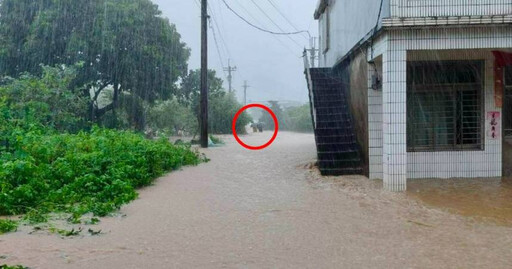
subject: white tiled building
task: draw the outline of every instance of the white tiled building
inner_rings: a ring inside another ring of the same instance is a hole
[[[320,29],[320,43],[319,66],[332,68],[350,79],[349,95],[359,141],[361,145],[368,177],[383,179],[386,188],[392,190],[405,190],[407,179],[422,178],[501,177],[507,164],[503,162],[503,152],[507,145],[508,128],[512,129],[512,104],[506,96],[512,94],[512,0],[321,0],[315,13]]]

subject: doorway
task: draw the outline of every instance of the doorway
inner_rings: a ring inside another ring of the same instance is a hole
[[[510,65],[505,67],[504,72],[504,94],[503,117],[503,153],[503,177],[512,177],[512,65]]]

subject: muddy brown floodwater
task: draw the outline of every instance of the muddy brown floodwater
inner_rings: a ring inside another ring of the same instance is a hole
[[[271,147],[263,151],[253,152],[243,149],[230,137],[224,137],[227,145],[203,151],[213,161],[196,167],[189,167],[159,179],[154,185],[141,191],[139,199],[123,207],[119,215],[102,219],[98,225],[87,227],[103,231],[99,236],[81,236],[65,239],[45,231],[29,234],[31,227],[24,227],[18,232],[0,236],[0,264],[21,264],[34,268],[512,268],[512,228],[507,224],[475,220],[474,213],[479,202],[497,210],[494,215],[502,214],[510,204],[490,201],[501,193],[502,183],[482,184],[481,188],[470,188],[466,191],[458,190],[456,181],[436,191],[436,186],[446,183],[413,183],[409,193],[391,193],[381,190],[382,183],[358,176],[321,178],[316,171],[308,168],[315,157],[314,139],[313,135],[282,132]],[[262,144],[267,136],[259,133],[253,133],[243,138],[254,145]],[[467,212],[454,205],[472,199],[479,200]],[[458,200],[448,203],[445,193],[456,193]]]
[[[440,179],[414,180],[408,182],[408,192],[409,196],[420,200],[426,204],[458,214],[473,218],[474,220],[494,223],[498,225],[512,226],[512,180],[509,178],[502,179],[496,178],[492,179]]]

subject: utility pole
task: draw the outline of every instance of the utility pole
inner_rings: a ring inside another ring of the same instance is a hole
[[[244,81],[244,86],[243,84],[244,92],[244,105],[247,105],[247,88],[251,87],[247,84],[247,81]]]
[[[308,49],[306,50],[310,52],[310,57],[311,67],[315,68],[316,51],[317,53],[318,49],[316,49],[316,37],[311,37],[310,42],[311,49]]]
[[[208,54],[207,31],[207,22],[208,18],[207,7],[207,0],[201,0],[201,78],[200,93],[201,97],[200,102],[200,139],[201,147],[206,148],[208,147]]]
[[[236,71],[237,69],[237,67],[236,66],[232,67],[230,64],[230,59],[228,59],[228,67],[225,67],[223,70],[228,72],[228,76],[227,76],[229,87],[229,92],[231,93],[233,91],[232,88],[232,72]]]

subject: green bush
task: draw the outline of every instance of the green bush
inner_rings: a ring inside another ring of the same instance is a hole
[[[288,118],[287,125],[287,129],[291,131],[302,132],[313,132],[313,128],[311,116],[310,106],[307,104],[295,107],[286,108],[285,112]]]
[[[270,101],[270,108],[275,114],[278,120],[279,124],[279,129],[284,131],[303,132],[313,132],[312,120],[311,117],[310,106],[307,104],[303,105],[284,108],[276,101]],[[265,112],[262,115],[259,120],[261,122],[265,125],[265,129],[274,130],[274,122],[270,114]]]
[[[0,234],[2,234],[15,231],[17,230],[18,224],[17,222],[10,220],[0,219]]]
[[[4,78],[0,90],[0,215],[26,214],[25,219],[32,223],[43,222],[47,220],[46,214],[54,211],[72,213],[72,222],[89,211],[99,216],[104,216],[137,197],[136,188],[150,184],[154,179],[169,171],[174,170],[183,165],[194,165],[200,162],[198,154],[190,150],[186,145],[178,146],[173,145],[163,138],[159,140],[148,140],[141,135],[130,132],[96,128],[89,129],[90,124],[85,117],[87,106],[79,90],[72,90],[71,83],[75,73],[74,68],[61,67],[57,68],[43,67],[43,74],[39,77],[26,74],[17,79]],[[2,226],[7,227],[7,222]]]
[[[20,266],[22,265],[11,266],[4,264],[5,265],[0,265],[0,269],[28,269],[28,267]]]
[[[191,151],[189,147],[173,145],[163,138],[155,141],[146,139],[141,135],[130,132],[93,128],[92,132],[81,132],[77,134],[41,134],[37,132],[28,132],[17,138],[16,148],[10,151],[2,151],[0,157],[0,215],[8,215],[29,213],[37,216],[41,213],[56,211],[72,213],[76,216],[91,212],[99,216],[104,216],[137,197],[136,188],[148,185],[156,178],[183,165],[197,165],[200,161],[198,154]]]
[[[67,66],[54,67],[42,66],[43,73],[39,76],[35,76],[30,74],[23,74],[17,79],[7,78],[3,78],[3,82],[0,88],[1,115],[5,119],[9,119],[15,126],[27,128],[41,127],[54,129],[58,131],[76,132],[89,126],[85,117],[88,113],[87,104],[87,98],[83,96],[84,89],[72,86],[72,82],[76,75],[76,70],[80,65],[65,67]],[[0,130],[4,130],[1,126]]]
[[[216,134],[232,134],[232,122],[235,115],[242,106],[237,102],[234,94],[232,93],[219,92],[218,94],[210,97],[209,112],[209,132]],[[236,127],[238,135],[247,133],[245,127],[253,120],[247,112],[243,112],[239,117],[237,121]]]
[[[150,109],[148,117],[148,125],[153,130],[158,130],[170,135],[177,135],[179,130],[182,130],[190,134],[195,134],[198,130],[198,124],[196,115],[186,106],[180,103],[175,99],[158,102]]]
[[[215,144],[217,145],[221,145],[225,143],[224,142],[220,137],[213,136],[215,135],[211,135],[209,136],[211,141]]]

